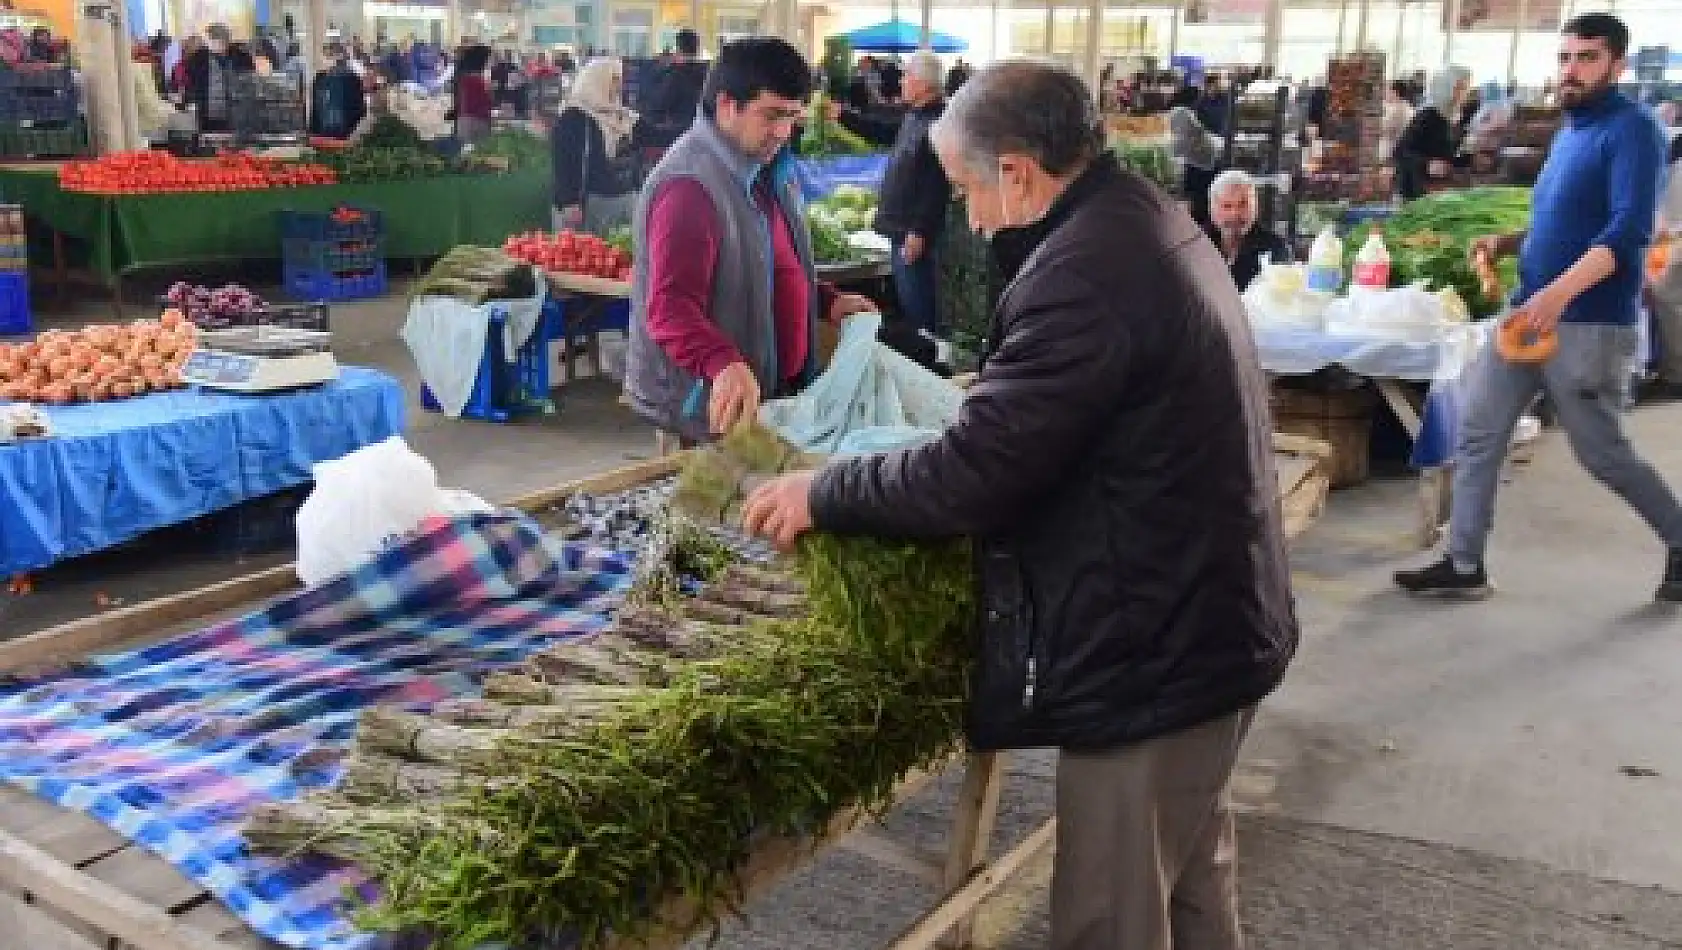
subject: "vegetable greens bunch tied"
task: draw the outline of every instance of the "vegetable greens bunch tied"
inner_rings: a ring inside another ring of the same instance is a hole
[[[359,918],[370,928],[425,933],[443,950],[570,937],[586,950],[660,927],[692,932],[739,908],[738,867],[766,837],[811,835],[848,807],[885,808],[904,773],[950,754],[958,743],[965,698],[973,600],[967,542],[901,543],[854,537],[808,536],[791,560],[758,565],[737,560],[710,533],[737,513],[745,487],[768,474],[813,461],[759,427],[742,427],[718,446],[694,453],[680,478],[668,516],[691,527],[655,532],[664,541],[642,555],[638,587],[602,634],[549,647],[515,671],[487,676],[483,698],[445,703],[423,716],[382,708],[365,713],[344,782],[334,795],[261,809],[246,830],[251,841],[268,850],[314,849],[354,859],[381,882],[384,898]]]

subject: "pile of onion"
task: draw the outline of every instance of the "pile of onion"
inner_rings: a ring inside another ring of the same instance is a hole
[[[165,310],[158,320],[143,320],[124,325],[96,325],[73,331],[48,331],[26,344],[0,344],[0,401],[38,403],[57,405],[122,399],[182,387],[181,368],[196,346],[196,329],[178,310]]]

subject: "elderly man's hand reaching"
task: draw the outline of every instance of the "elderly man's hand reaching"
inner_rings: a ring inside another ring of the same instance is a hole
[[[809,494],[816,474],[810,470],[782,475],[767,482],[752,491],[743,505],[743,527],[750,534],[762,536],[773,542],[779,550],[790,550],[800,535],[812,529],[813,523]]]

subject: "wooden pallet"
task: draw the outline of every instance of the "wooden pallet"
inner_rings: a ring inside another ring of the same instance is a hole
[[[0,786],[0,950],[277,950],[279,946],[256,935],[211,896],[163,861],[90,817],[43,801],[22,790]],[[937,854],[919,852],[874,832],[866,815],[847,809],[814,837],[770,840],[755,850],[739,871],[744,890],[750,899],[809,862],[822,850],[838,844],[934,883],[944,895],[890,945],[895,950],[966,946],[975,912],[1017,869],[1031,862],[1055,840],[1055,819],[1048,821],[997,861],[987,861],[1002,783],[1002,755],[989,753],[961,755],[926,772],[911,773],[900,785],[897,798],[909,797],[933,775],[961,759],[965,772],[945,849]],[[254,610],[298,585],[291,564],[117,610],[0,644],[0,673],[18,673],[62,663],[92,653],[132,647]],[[1325,502],[1327,447],[1304,439],[1279,445],[1282,494],[1291,536],[1306,528]],[[510,504],[534,512],[580,492],[608,494],[673,474],[682,458],[674,454],[523,496]],[[705,925],[694,907],[678,900],[659,908],[655,930],[646,941],[619,941],[613,950],[672,950]]]

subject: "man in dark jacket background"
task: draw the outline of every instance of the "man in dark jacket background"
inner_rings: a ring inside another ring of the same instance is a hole
[[[930,443],[896,452],[831,460],[821,471],[787,475],[759,487],[744,506],[744,525],[787,546],[806,529],[900,537],[970,536],[976,547],[979,625],[967,732],[975,749],[1058,746],[1056,862],[1052,896],[1053,950],[1239,950],[1228,783],[1257,703],[1280,683],[1298,641],[1273,466],[1266,386],[1242,304],[1218,252],[1174,201],[1105,153],[1096,105],[1080,80],[1057,65],[1012,60],[983,69],[959,92],[930,133],[936,150],[978,231],[1030,228],[1037,242],[1000,299],[983,364],[954,424]]]
[[[699,36],[694,30],[682,29],[676,35],[676,56],[664,67],[648,113],[648,120],[652,124],[655,144],[662,148],[668,147],[694,123],[708,72],[708,64],[699,56]]]
[[[885,121],[855,112],[836,112],[835,119],[848,129],[875,142],[892,145],[879,194],[874,229],[892,243],[892,263],[896,292],[902,313],[912,326],[933,336],[939,323],[937,250],[944,228],[951,193],[949,184],[928,137],[928,129],[944,111],[941,62],[933,52],[920,51],[908,57],[903,82],[907,109],[898,121]]]

